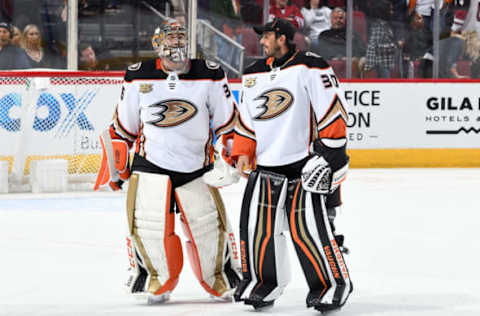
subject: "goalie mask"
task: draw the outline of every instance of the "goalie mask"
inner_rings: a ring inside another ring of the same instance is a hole
[[[187,59],[187,33],[184,26],[176,21],[168,22],[163,24],[156,29],[152,41],[152,45],[162,59],[165,58],[177,64],[184,64]]]

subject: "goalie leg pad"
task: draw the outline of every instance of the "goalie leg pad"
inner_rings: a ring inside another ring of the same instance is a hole
[[[130,264],[137,276],[133,279],[143,279],[142,274],[146,274],[145,281],[140,286],[136,280],[132,280],[131,292],[142,292],[155,295],[160,295],[173,290],[178,282],[179,275],[183,265],[183,257],[180,239],[174,232],[175,214],[172,207],[173,199],[171,182],[168,176],[141,172],[135,172],[130,179],[127,202],[127,215],[131,240],[130,245],[134,249],[129,251]]]
[[[229,234],[226,229],[224,220],[228,222],[224,212],[219,212],[217,206],[209,188],[200,177],[188,183],[175,189],[175,196],[177,205],[181,213],[181,220],[185,233],[189,240],[186,243],[187,252],[193,271],[203,288],[212,295],[218,297],[224,295],[235,287],[239,280],[239,271],[237,270],[234,257]]]
[[[281,295],[290,278],[290,269],[284,232],[286,228],[285,204],[287,189],[287,178],[281,175],[264,171],[254,171],[249,176],[247,186],[245,190],[240,221],[240,237],[243,280],[238,287],[234,296],[237,301],[242,300],[249,304],[256,305],[275,300]]]
[[[288,212],[290,229],[296,252],[308,283],[310,291],[307,297],[307,306],[330,306],[334,308],[342,306],[346,301],[352,289],[350,278],[345,262],[337,244],[329,222],[326,205],[326,196],[312,193],[303,189],[300,180],[290,181],[289,190]]]

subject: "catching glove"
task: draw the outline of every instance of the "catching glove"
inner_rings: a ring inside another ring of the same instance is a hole
[[[301,180],[302,178],[302,187],[307,191],[322,194],[326,194],[334,192],[344,180],[345,180],[349,165],[349,158],[346,153],[346,144],[338,148],[327,147],[321,140],[317,140],[313,145],[313,154],[302,169]]]

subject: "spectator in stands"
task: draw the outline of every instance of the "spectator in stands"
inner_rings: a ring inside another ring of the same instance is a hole
[[[345,59],[346,55],[346,25],[345,12],[342,8],[336,7],[331,14],[331,28],[320,33],[318,40],[318,45],[314,47],[314,52],[318,53],[327,60],[336,59]],[[354,31],[352,41],[352,55],[354,58],[354,63],[358,63],[362,57],[364,59],[366,50],[365,45],[360,35]]]
[[[409,60],[413,62],[417,61],[424,56],[427,51],[432,47],[433,43],[433,37],[431,32],[427,30],[422,16],[418,12],[414,11],[410,18],[409,29],[408,35],[404,49],[404,51]]]
[[[17,47],[21,47],[21,45],[22,33],[18,27],[12,25],[11,27],[12,33],[11,44],[17,46]]]
[[[55,68],[56,64],[56,60],[54,55],[47,50],[43,48],[42,38],[38,27],[32,24],[28,24],[24,29],[22,37],[21,46],[25,51],[32,67],[33,68]]]
[[[461,58],[464,55],[475,64],[479,62],[480,52],[480,41],[475,31],[468,31],[462,32],[459,27],[452,27],[452,33],[450,37],[440,40],[439,45],[439,78],[452,78],[457,79],[468,78],[468,76],[460,74],[457,68],[457,63]],[[420,64],[420,75],[424,78],[431,78],[433,73],[433,56],[432,51],[429,51],[422,60]]]
[[[309,39],[312,47],[316,47],[318,44],[318,37],[320,33],[330,28],[331,26],[330,17],[331,13],[331,9],[324,5],[325,1],[323,0],[305,0],[305,6],[301,9],[301,13],[304,18],[304,33]]]
[[[433,30],[433,16],[435,5],[435,0],[409,0],[409,6],[412,7],[414,6],[416,11],[423,17],[425,26],[429,31]],[[440,8],[440,26],[443,31],[445,24],[445,14],[447,13],[448,5],[449,0],[436,0],[437,2],[438,8]]]
[[[392,6],[390,0],[379,0],[371,3],[370,13],[372,18],[369,29],[366,53],[366,62],[362,70],[365,71],[376,70],[378,78],[391,78],[391,72],[395,65],[395,56],[397,48],[395,41],[393,29],[389,23],[392,13]]]
[[[11,44],[10,42],[12,35],[11,27],[8,23],[2,22],[0,24],[0,69],[3,70],[21,69],[32,68],[24,50]]]
[[[284,19],[288,21],[298,30],[302,30],[304,26],[304,19],[302,14],[297,6],[290,4],[288,0],[276,0],[274,5],[270,7],[269,21],[272,21],[275,17],[279,17]]]
[[[93,71],[98,70],[107,71],[111,69],[109,62],[112,58],[102,58],[102,60],[97,59],[97,56],[91,44],[87,43],[81,43],[79,46],[79,62],[78,69],[80,70]]]

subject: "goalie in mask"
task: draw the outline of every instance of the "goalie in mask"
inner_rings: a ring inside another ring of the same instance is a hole
[[[176,21],[167,21],[156,30],[152,42],[160,58],[130,66],[126,72],[120,98],[111,124],[101,137],[104,154],[95,189],[107,184],[115,190],[120,188],[123,181],[129,179],[127,206],[129,235],[126,239],[131,273],[126,284],[129,293],[148,297],[149,302],[164,302],[176,287],[183,264],[182,246],[175,228],[175,217],[179,216],[183,230],[188,240],[184,245],[194,272],[202,287],[212,296],[229,300],[239,280],[238,255],[234,238],[222,201],[217,189],[206,184],[202,176],[212,168],[214,153],[212,142],[215,135],[220,143],[227,143],[227,138],[231,138],[236,117],[236,106],[224,72],[217,64],[204,60],[187,58],[187,40],[185,27]],[[209,171],[205,177],[213,181],[219,170]],[[133,148],[135,152],[130,168],[128,151]]]

